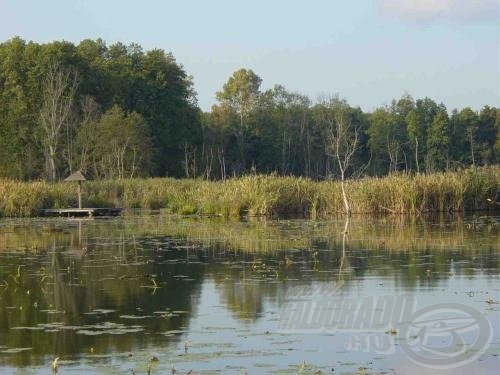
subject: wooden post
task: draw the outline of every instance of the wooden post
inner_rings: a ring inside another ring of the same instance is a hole
[[[81,192],[81,181],[78,181],[78,206],[81,210],[82,207]]]
[[[82,194],[81,187],[82,181],[86,181],[87,179],[86,178],[81,171],[77,171],[66,178],[64,181],[73,183],[76,181],[78,182],[78,186],[77,190],[78,194],[78,209],[82,210]]]

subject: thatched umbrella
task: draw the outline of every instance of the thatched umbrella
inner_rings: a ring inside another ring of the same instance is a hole
[[[78,206],[81,210],[82,207],[81,192],[81,185],[82,181],[86,181],[87,179],[84,174],[80,171],[77,171],[72,174],[65,179],[64,181],[68,182],[77,181],[78,183]]]

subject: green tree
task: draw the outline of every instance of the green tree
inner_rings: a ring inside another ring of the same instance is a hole
[[[299,175],[304,174],[310,176],[311,144],[310,124],[308,116],[310,103],[308,98],[300,94],[287,91],[285,87],[276,84],[274,88],[263,93],[259,101],[251,147],[251,153],[255,156],[257,169],[267,172],[278,172],[284,175],[292,174]]]
[[[63,67],[56,61],[50,63],[48,71],[44,79],[43,86],[43,99],[40,111],[40,122],[42,126],[44,136],[43,139],[44,151],[46,158],[46,167],[48,180],[55,181],[57,176],[57,163],[59,157],[61,138],[63,131],[70,127],[71,116],[73,109],[78,81],[76,73]]]
[[[37,74],[40,66],[37,60],[41,50],[37,44],[24,42],[21,38],[16,37],[0,45],[0,176],[20,178],[27,178],[36,177],[39,171],[43,169],[43,157],[40,146],[39,119],[40,89],[41,75]]]
[[[477,135],[479,128],[479,119],[477,114],[471,108],[467,107],[459,112],[457,117],[458,125],[460,133],[455,140],[458,146],[462,146],[461,149],[462,159],[468,164],[476,165],[477,162],[476,157],[478,149]],[[470,150],[468,154],[466,150]]]
[[[261,94],[260,90],[261,78],[255,74],[252,70],[241,69],[234,72],[233,74],[223,86],[223,90],[216,93],[216,99],[220,102],[220,106],[228,108],[230,112],[236,114],[238,118],[238,127],[234,129],[234,133],[239,149],[239,163],[237,173],[239,173],[246,168],[246,144],[250,123],[249,118],[256,108],[259,98]]]
[[[500,134],[500,109],[488,106],[484,106],[479,113],[479,123],[477,131],[477,139],[476,137],[478,156],[481,164],[491,164],[500,161],[500,156],[498,147]]]
[[[419,119],[417,114],[415,110],[413,110],[408,113],[406,118],[407,130],[409,141],[414,152],[414,157],[415,165],[417,173],[420,173],[420,163],[419,165],[420,155],[419,140],[424,138],[422,125],[419,123]]]
[[[448,116],[445,109],[440,108],[433,120],[429,129],[427,139],[427,148],[429,164],[429,170],[443,170],[449,168],[449,153],[450,147],[449,124]]]
[[[103,114],[97,122],[90,121],[82,125],[78,138],[79,154],[83,154],[83,147],[87,156],[87,163],[83,165],[83,170],[89,171],[98,178],[130,178],[149,175],[151,171],[151,143],[148,126],[142,116],[136,112],[126,113],[116,105]]]
[[[406,140],[406,125],[404,117],[406,113],[398,114],[393,108],[379,108],[372,113],[370,117],[370,123],[367,132],[369,138],[368,145],[374,159],[374,169],[377,174],[383,174],[390,172],[397,171],[405,160],[404,147]]]
[[[419,157],[422,157],[419,161],[419,165],[422,166],[425,161],[426,167],[430,164],[430,160],[429,156],[427,152],[427,140],[429,129],[439,109],[437,103],[431,99],[427,97],[416,100],[415,106],[415,110],[417,117],[416,128],[416,132],[413,134],[418,137],[419,147]]]
[[[454,110],[449,121],[445,109],[428,97],[416,100],[406,94],[389,105],[369,113],[343,103],[342,117],[338,115],[337,107],[327,101],[312,105],[309,98],[276,85],[273,89],[261,92],[261,80],[252,70],[242,69],[234,72],[217,95],[218,102],[208,113],[201,113],[196,100],[192,79],[171,54],[159,49],[146,51],[138,44],[115,43],[109,46],[102,40],[83,39],[78,45],[63,41],[40,44],[15,38],[0,44],[0,177],[39,178],[47,175],[45,160],[54,165],[49,174],[62,176],[79,167],[87,168],[102,177],[125,177],[138,174],[142,168],[145,175],[221,178],[246,172],[292,174],[319,179],[342,175],[333,147],[337,138],[335,127],[339,122],[356,126],[357,145],[344,172],[345,177],[357,177],[367,172],[378,175],[397,170],[442,169],[471,164],[480,165],[500,162],[499,120],[499,108],[485,106],[478,114],[469,108]],[[50,151],[47,129],[39,114],[48,107],[46,78],[50,72],[51,62],[56,62],[63,72],[72,71],[79,77],[79,85],[74,91],[73,105],[53,138],[57,140],[54,153]],[[141,145],[148,145],[145,161],[138,164],[133,160],[134,151],[141,149],[117,135],[118,143],[111,146],[125,151],[122,158],[108,155],[101,139],[95,138],[95,134],[115,134],[117,127],[108,124],[131,121],[137,116],[134,122],[141,124],[131,129],[143,129],[141,134],[127,130],[125,134],[133,134]],[[101,112],[106,113],[101,122]]]

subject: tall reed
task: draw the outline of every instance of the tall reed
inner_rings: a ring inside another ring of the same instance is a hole
[[[83,184],[83,204],[88,207],[112,207],[162,209],[179,214],[217,215],[227,217],[238,217],[246,215],[270,217],[289,214],[299,214],[314,218],[344,212],[339,181],[324,181],[320,182],[298,177],[283,177],[272,175],[257,175],[218,181],[164,178],[92,181]],[[458,171],[423,175],[394,174],[386,177],[371,177],[347,181],[347,190],[353,213],[377,214],[381,213],[404,214],[417,214],[431,212],[445,212],[468,211],[500,208],[498,204],[486,201],[500,195],[500,166],[492,166]],[[0,216],[36,216],[41,209],[77,206],[77,184],[60,182],[50,183],[41,181],[27,182],[0,179]]]

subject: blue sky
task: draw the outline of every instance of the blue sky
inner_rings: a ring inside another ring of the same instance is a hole
[[[337,1],[329,0],[304,1],[286,0],[251,1],[221,0],[204,1],[186,0],[182,1],[74,0],[0,0],[0,40],[7,40],[16,35],[28,40],[43,42],[63,39],[76,43],[85,38],[102,38],[109,44],[117,41],[139,43],[146,49],[161,48],[172,53],[193,77],[200,106],[207,111],[215,101],[215,93],[235,70],[243,67],[253,69],[263,80],[263,88],[269,88],[278,83],[316,99],[319,95],[337,94],[368,111],[406,93],[419,97],[428,96],[447,105],[449,109],[469,106],[478,109],[484,105],[500,106],[499,1],[495,0],[380,0]]]

